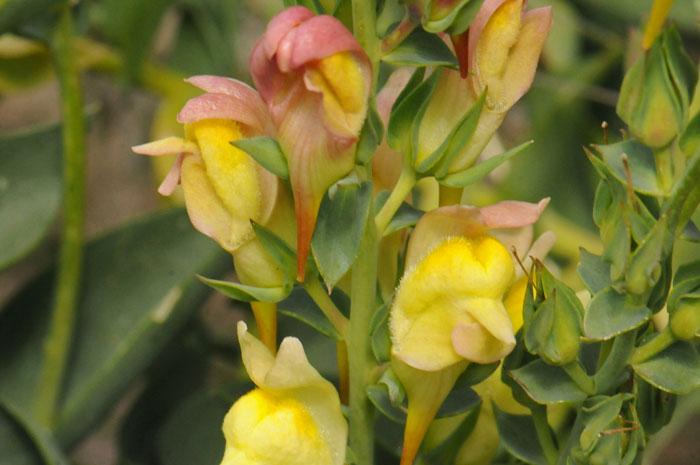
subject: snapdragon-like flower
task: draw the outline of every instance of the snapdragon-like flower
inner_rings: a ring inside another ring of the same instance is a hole
[[[223,432],[227,443],[221,465],[342,465],[345,459],[348,425],[341,411],[339,397],[333,385],[325,379],[309,364],[300,341],[296,338],[288,337],[283,340],[276,357],[260,341],[248,333],[245,323],[239,321],[238,332],[244,366],[257,388],[239,399],[230,409],[223,422]]]
[[[336,18],[326,15],[316,16],[306,8],[299,6],[285,9],[270,22],[264,35],[254,48],[250,60],[250,70],[256,86],[266,104],[277,130],[278,140],[287,159],[294,198],[297,221],[298,280],[303,280],[309,247],[322,197],[331,185],[350,172],[354,165],[355,145],[366,115],[372,75],[372,68],[369,59],[357,40]]]
[[[460,64],[460,72],[447,69],[442,69],[439,81],[421,123],[417,151],[418,163],[438,148],[467,111],[476,103],[482,92],[486,92],[485,101],[474,134],[450,163],[448,172],[453,173],[465,170],[473,165],[495,132],[500,126],[507,112],[529,89],[533,80],[542,48],[552,26],[551,6],[524,12],[525,0],[485,0],[468,30],[451,38]]]
[[[425,433],[439,407],[468,363],[492,363],[508,355],[515,345],[513,321],[503,302],[516,281],[513,258],[504,244],[487,233],[491,230],[530,228],[549,202],[546,198],[538,204],[519,202],[504,202],[480,209],[461,205],[441,208],[425,214],[417,224],[408,245],[406,257],[406,271],[398,289],[390,313],[390,329],[392,340],[392,366],[406,390],[409,403],[401,465],[408,465],[412,463]]]
[[[185,138],[171,137],[134,147],[134,152],[152,156],[180,154],[159,189],[160,194],[171,195],[178,183],[182,184],[188,214],[193,225],[201,232],[215,240],[233,256],[239,279],[245,284],[262,287],[280,286],[284,279],[281,269],[262,247],[252,229],[251,220],[268,227],[287,240],[294,241],[294,219],[290,215],[292,208],[288,192],[276,177],[245,153],[230,143],[243,138],[274,134],[274,128],[264,103],[257,92],[245,84],[235,80],[213,76],[194,76],[187,81],[207,92],[188,101],[178,115],[178,121],[185,124]],[[257,302],[252,304],[262,337],[271,349],[276,348],[276,312],[273,304]]]

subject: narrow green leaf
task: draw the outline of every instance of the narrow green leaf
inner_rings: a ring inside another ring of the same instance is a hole
[[[267,136],[256,137],[236,140],[231,142],[232,145],[245,152],[257,161],[260,165],[281,179],[289,179],[289,172],[286,158],[282,150],[277,141]]]
[[[497,405],[493,404],[493,409],[496,422],[503,446],[510,454],[528,464],[535,465],[547,465],[537,434],[533,419],[530,415],[516,415],[508,413],[499,409]]]
[[[452,162],[459,154],[474,134],[486,99],[486,91],[483,91],[477,100],[465,114],[448,136],[447,141],[448,142],[443,155],[439,159],[437,167],[435,171],[435,177],[439,179],[446,176]]]
[[[406,423],[406,415],[405,411],[398,407],[392,405],[387,386],[384,384],[375,384],[367,387],[366,392],[369,399],[376,408],[385,416],[394,422],[401,424]]]
[[[342,338],[320,309],[302,287],[295,287],[286,299],[282,300],[278,305],[278,312],[296,319],[310,326],[328,337],[339,340]],[[334,289],[331,298],[342,313],[348,315],[350,306],[349,299],[341,290]]]
[[[482,5],[484,0],[470,0],[458,10],[458,12],[450,22],[450,24],[446,30],[451,35],[457,35],[466,31],[472,22]]]
[[[398,377],[390,366],[382,375],[377,384],[381,384],[385,385],[392,405],[396,407],[400,407],[405,403],[406,397],[406,392]]]
[[[13,416],[0,406],[0,455],[4,462],[14,465],[45,465],[35,445],[27,431]]]
[[[284,287],[278,287],[264,288],[245,285],[238,283],[206,278],[201,276],[197,276],[199,280],[228,297],[239,301],[248,302],[278,302],[287,297],[292,290]]]
[[[601,432],[616,419],[620,412],[623,402],[623,394],[619,394],[610,397],[600,396],[589,398],[582,407],[582,414],[585,419],[583,429],[579,437],[579,443],[583,453],[587,455],[591,453],[602,436]]]
[[[216,275],[230,268],[230,258],[212,241],[195,230],[191,225],[184,210],[177,208],[149,216],[105,234],[86,245],[81,298],[78,310],[70,362],[67,371],[56,430],[60,444],[72,443],[103,417],[112,403],[151,362],[191,317],[209,293],[206,286],[199,284],[192,276],[197,273]],[[0,313],[0,395],[23,410],[30,411],[43,358],[43,342],[50,315],[52,274],[45,273],[19,293]]]
[[[253,223],[253,228],[263,247],[280,266],[283,272],[285,280],[284,287],[291,287],[294,283],[296,272],[296,253],[287,243],[273,232],[257,223]]]
[[[404,96],[402,92],[392,108],[387,129],[387,142],[391,148],[402,153],[404,157],[413,153],[414,121],[419,120],[424,113],[430,98],[435,89],[440,73],[435,72],[429,77],[425,81],[414,83],[414,78],[422,78],[422,75],[416,72],[408,83],[417,86]],[[409,162],[413,163],[412,158]]]
[[[458,63],[456,57],[442,40],[437,35],[428,33],[421,28],[417,28],[393,50],[382,57],[382,61],[398,66],[413,66],[417,67],[438,66],[443,66],[458,69]]]
[[[376,150],[377,146],[381,143],[383,136],[384,128],[376,107],[376,103],[373,98],[368,109],[368,113],[360,133],[356,149],[356,163],[363,165],[367,164],[371,159]]]
[[[516,155],[531,145],[535,141],[528,141],[504,152],[496,156],[479,163],[473,167],[461,172],[448,175],[438,180],[440,183],[451,187],[463,187],[477,182],[484,178],[496,168]]]
[[[389,362],[391,357],[391,340],[388,326],[389,316],[389,309],[391,301],[387,301],[376,311],[374,316],[370,325],[371,329],[371,343],[373,352],[378,362],[383,363]]]
[[[12,134],[0,136],[0,226],[0,270],[23,257],[38,245],[40,241],[48,232],[58,212],[61,200],[62,173],[61,168],[61,132],[59,126],[53,125]]]
[[[689,342],[679,341],[649,359],[632,366],[636,374],[652,385],[664,391],[676,394],[686,394],[700,386],[700,357],[695,346]]]
[[[16,421],[25,431],[32,440],[42,458],[45,465],[69,465],[69,462],[48,430],[20,412],[9,403],[0,398],[0,410],[2,410]],[[2,453],[4,458],[5,457],[3,449]],[[3,458],[3,461],[7,459]]]
[[[462,385],[460,386],[455,386],[450,392],[440,407],[436,415],[436,418],[450,417],[464,413],[470,410],[476,406],[482,401],[474,390],[467,386]]]
[[[470,363],[467,368],[458,378],[455,383],[455,387],[470,386],[478,384],[486,379],[498,369],[500,362],[493,362],[495,363],[486,364]]]
[[[312,252],[320,273],[329,289],[333,287],[351,267],[357,257],[368,216],[372,192],[371,182],[360,183],[337,183],[337,189],[334,194],[327,193],[321,203],[311,244]]]
[[[660,186],[657,175],[654,155],[650,148],[635,139],[630,139],[608,145],[595,145],[594,147],[603,157],[611,172],[623,185],[627,185],[627,177],[624,165],[622,159],[622,155],[625,154],[629,161],[629,167],[633,186],[636,191],[647,195],[658,196],[664,195],[664,189]]]
[[[586,337],[593,340],[607,340],[617,335],[638,327],[651,317],[651,311],[645,306],[627,304],[626,295],[618,293],[614,288],[608,287],[596,294],[589,304],[584,317],[584,332]]]
[[[690,119],[679,140],[679,145],[682,151],[689,157],[693,155],[700,147],[700,112]]]
[[[581,390],[578,386],[566,373],[562,368],[549,365],[538,359],[520,368],[508,372],[515,380],[536,403],[545,404],[582,401],[587,398],[587,394]]]

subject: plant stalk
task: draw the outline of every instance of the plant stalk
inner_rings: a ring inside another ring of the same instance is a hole
[[[558,451],[553,439],[551,429],[547,421],[546,412],[546,408],[540,404],[531,408],[532,415],[535,426],[536,433],[544,454],[545,459],[549,465],[553,465],[557,463],[558,457]]]
[[[72,342],[82,269],[83,249],[85,140],[85,129],[81,85],[74,53],[71,7],[67,3],[60,10],[52,41],[51,50],[61,91],[61,107],[63,126],[63,222],[51,321],[44,345],[44,356],[35,405],[36,419],[49,428],[55,421],[57,405],[64,379],[66,365]]]
[[[391,220],[415,185],[416,181],[416,175],[410,167],[404,167],[396,184],[390,195],[376,216],[375,221],[377,231],[380,236],[389,224]]]
[[[632,355],[630,363],[634,364],[643,362],[654,356],[664,350],[677,340],[671,331],[669,326],[668,326],[654,338],[645,344],[636,348]]]
[[[358,257],[352,269],[351,312],[347,345],[353,349],[348,352],[349,378],[349,407],[350,445],[359,464],[372,465],[374,454],[374,410],[366,394],[366,387],[372,383],[375,363],[371,348],[370,325],[373,312],[376,307],[376,291],[378,256],[378,242],[373,213],[370,206],[370,212],[361,245]]]

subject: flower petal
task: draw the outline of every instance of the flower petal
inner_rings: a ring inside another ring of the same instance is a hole
[[[252,103],[248,100],[244,100],[227,94],[208,93],[188,100],[178,114],[178,121],[185,124],[197,122],[204,119],[227,119],[242,123],[248,127],[247,136],[255,136],[273,133],[272,125],[265,106],[258,95],[257,99],[262,106],[257,105],[257,101]]]
[[[227,251],[231,252],[255,236],[249,220],[245,218],[234,217],[221,201],[208,178],[205,165],[199,156],[189,156],[184,158],[181,171],[181,181],[185,197],[185,203],[191,222],[196,229],[215,240]]]
[[[282,342],[276,357],[258,340],[247,332],[247,326],[241,320],[238,324],[238,334],[243,362],[249,375],[256,385],[266,391],[297,400],[307,408],[319,430],[328,445],[333,457],[332,465],[342,465],[344,461],[347,437],[347,424],[341,412],[339,397],[333,385],[322,377],[309,363],[300,340],[293,337],[286,337]]]
[[[511,352],[515,346],[515,341],[504,341],[495,337],[481,325],[476,323],[469,324],[458,324],[453,328],[452,335],[452,340],[455,351],[461,355],[464,359],[477,363],[484,364],[492,363],[501,360]]]
[[[523,15],[522,24],[518,40],[511,50],[509,58],[502,79],[505,85],[504,100],[511,105],[515,103],[529,90],[534,78],[540,55],[545,41],[548,36],[552,26],[552,7],[548,6],[530,11]]]
[[[166,176],[159,186],[158,191],[161,195],[168,196],[172,194],[180,181],[181,169],[182,163],[185,155],[182,152],[176,159],[171,168],[168,172]]]
[[[517,228],[533,224],[537,221],[549,203],[550,199],[548,196],[536,204],[518,201],[504,201],[480,209],[481,217],[484,225],[489,229],[504,228]]]
[[[292,6],[284,10],[277,15],[269,22],[262,40],[261,41],[264,45],[264,50],[269,59],[276,53],[280,42],[289,31],[306,21],[315,16],[313,12],[307,8],[302,6]]]
[[[191,141],[176,137],[168,137],[163,139],[131,147],[133,152],[144,155],[153,156],[158,156],[185,153],[198,153],[197,145]]]
[[[471,23],[468,30],[468,61],[470,70],[474,69],[473,59],[476,46],[481,36],[481,34],[488,21],[493,14],[506,0],[484,0],[484,1],[473,21]]]

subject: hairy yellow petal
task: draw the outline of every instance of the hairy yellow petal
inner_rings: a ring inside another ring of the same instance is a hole
[[[229,120],[213,119],[205,119],[186,126],[188,137],[194,139],[197,143],[211,183],[222,202],[232,215],[241,218],[257,220],[261,210],[261,196],[258,175],[254,160],[244,152],[231,145],[230,142],[240,139],[242,135],[238,123]]]
[[[227,449],[222,465],[237,465],[244,463],[259,465],[276,465],[282,463],[291,465],[332,464],[332,455],[327,443],[321,435],[317,426],[309,412],[303,404],[291,397],[279,396],[261,389],[255,389],[237,401],[225,417],[223,428],[227,444]]]
[[[213,188],[202,160],[196,154],[185,157],[182,163],[180,178],[185,196],[185,201],[189,216],[193,225],[201,232],[217,241],[226,250],[231,252],[253,237],[254,233],[248,219],[237,217],[231,214]]]
[[[475,324],[492,337],[505,344],[512,344],[512,327],[501,300],[513,277],[514,271],[509,252],[495,239],[485,234],[474,238],[458,237],[445,240],[434,249],[412,269],[405,274],[392,307],[390,324],[394,355],[414,367],[429,371],[442,369],[464,359],[453,347],[453,331],[455,327],[466,327]]]
[[[339,52],[318,61],[314,67],[310,67],[306,73],[307,82],[323,94],[323,106],[328,120],[335,129],[354,134],[358,133],[364,120],[367,104],[367,88],[366,77],[360,64],[351,52]]]
[[[487,103],[488,107],[497,111],[502,111],[503,97],[506,90],[503,85],[502,76],[506,68],[510,51],[517,41],[520,31],[523,4],[523,0],[507,0],[491,16],[483,30],[478,42],[475,52],[475,74],[478,84],[477,94],[488,86]]]

